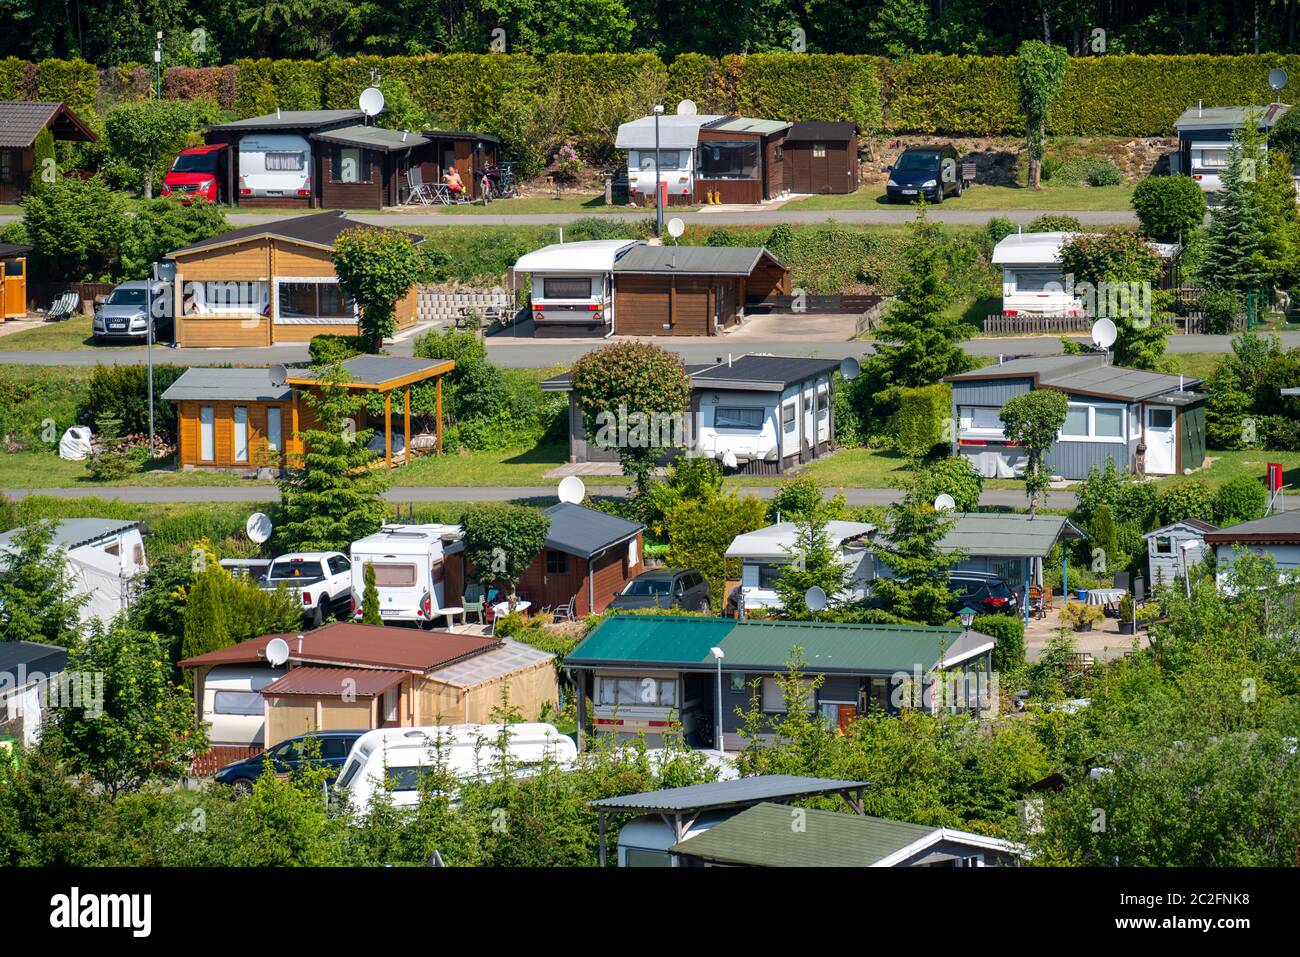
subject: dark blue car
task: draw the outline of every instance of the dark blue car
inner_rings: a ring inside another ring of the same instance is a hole
[[[280,742],[266,752],[224,766],[213,776],[216,782],[230,786],[238,793],[245,794],[251,792],[253,784],[265,770],[268,756],[272,770],[278,774],[290,774],[303,767],[328,767],[332,771],[330,782],[336,777],[353,745],[366,730],[330,730],[301,735]],[[306,757],[306,742],[313,738],[319,745],[319,758]]]
[[[945,196],[961,197],[962,183],[956,150],[950,145],[908,147],[890,168],[886,191],[888,201],[914,202],[919,197],[941,204]]]

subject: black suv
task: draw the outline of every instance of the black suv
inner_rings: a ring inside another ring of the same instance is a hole
[[[646,571],[627,583],[622,592],[614,597],[608,608],[615,610],[650,608],[676,608],[694,611],[710,611],[710,587],[701,572],[693,569],[658,568]]]
[[[365,730],[326,730],[298,736],[284,740],[267,751],[222,767],[214,776],[215,782],[231,786],[237,793],[244,794],[251,792],[254,782],[265,772],[265,763],[268,755],[273,772],[280,775],[290,774],[301,768],[323,766],[332,770],[331,782],[339,773],[352,747]],[[313,738],[319,743],[319,758],[308,758],[306,743],[309,738]]]
[[[941,204],[945,195],[960,197],[963,189],[957,152],[952,146],[944,145],[909,147],[889,169],[886,196],[889,201],[914,201],[919,195]]]
[[[1016,615],[1019,611],[1017,595],[1006,580],[996,575],[971,572],[954,572],[949,575],[954,598],[952,611],[956,612],[966,605],[980,614],[999,614]]]

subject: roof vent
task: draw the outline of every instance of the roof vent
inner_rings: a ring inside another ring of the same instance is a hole
[[[1197,110],[1197,115],[1199,119],[1202,115],[1202,101],[1198,99]]]
[[[277,119],[281,119],[281,111],[279,107],[277,106],[276,115]]]

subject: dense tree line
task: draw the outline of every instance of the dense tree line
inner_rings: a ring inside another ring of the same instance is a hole
[[[0,54],[30,59],[79,56],[102,65],[130,61],[151,62],[156,29],[166,30],[165,56],[172,64],[211,65],[247,56],[308,58],[331,55],[488,51],[495,38],[511,52],[652,52],[669,57],[686,51],[712,54],[789,50],[801,43],[811,52],[905,55],[917,53],[1011,54],[1024,39],[1046,39],[1081,53],[1247,53],[1297,50],[1297,1],[1217,0],[1196,4],[1151,5],[1113,0],[865,0],[724,0],[704,5],[665,2],[638,5],[626,0],[341,0],[171,0],[78,0],[61,6],[56,16],[42,0],[0,0],[0,8],[13,27],[0,42]]]

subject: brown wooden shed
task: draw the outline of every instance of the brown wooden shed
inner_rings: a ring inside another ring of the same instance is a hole
[[[842,194],[855,192],[860,186],[858,155],[858,131],[855,123],[808,121],[795,123],[785,138],[784,186],[788,192],[806,194]]]
[[[699,129],[693,197],[697,203],[707,203],[711,193],[715,202],[725,204],[757,204],[777,197],[784,189],[784,145],[791,124],[785,122],[741,117],[728,117]]]
[[[49,128],[55,140],[78,142],[94,142],[98,137],[65,103],[9,100],[0,102],[0,203],[13,204],[30,191],[31,179],[39,172],[35,170],[34,146],[35,140],[41,130]]]
[[[765,247],[652,246],[641,245],[630,248],[614,265],[615,308],[613,332],[626,335],[684,335],[711,336],[740,321],[747,302],[790,293],[790,270]]]

